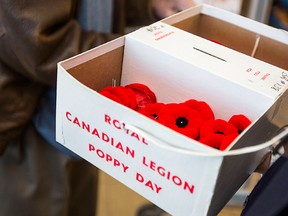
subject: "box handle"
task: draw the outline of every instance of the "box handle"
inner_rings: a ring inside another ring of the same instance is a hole
[[[263,143],[257,145],[245,147],[238,149],[227,151],[203,152],[196,152],[190,149],[187,149],[167,143],[165,144],[157,138],[149,134],[138,127],[127,123],[122,122],[123,128],[125,130],[133,131],[134,132],[141,136],[151,143],[161,148],[164,148],[171,151],[175,151],[181,153],[188,154],[194,156],[214,157],[233,156],[251,153],[256,152],[262,150],[269,147],[269,151],[273,152],[275,146],[279,145],[284,140],[288,138],[288,126],[284,126],[276,136],[275,136],[271,139]]]

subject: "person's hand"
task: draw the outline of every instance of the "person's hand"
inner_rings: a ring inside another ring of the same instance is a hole
[[[151,0],[151,5],[153,10],[155,14],[158,18],[164,18],[174,14],[178,12],[188,8],[196,5],[193,0]]]
[[[269,169],[271,162],[272,154],[273,153],[269,152],[265,155],[264,155],[260,163],[254,172],[258,173],[263,174]]]

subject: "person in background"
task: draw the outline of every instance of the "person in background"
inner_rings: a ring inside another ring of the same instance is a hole
[[[115,38],[122,34],[125,28],[126,19],[123,10],[127,7],[131,8],[136,3],[143,6],[141,11],[146,23],[155,20],[184,8],[185,0],[152,0],[148,1],[102,0],[52,0],[48,1],[40,0],[1,0],[0,12],[0,153],[0,207],[1,215],[18,216],[67,216],[95,216],[96,212],[97,182],[97,169],[87,162],[55,141],[56,66],[58,62],[85,51]]]
[[[171,15],[188,8],[195,6],[197,4],[192,0],[153,0],[147,1],[143,0],[135,1],[130,0],[129,2],[126,1],[125,13],[125,17],[126,27],[137,27],[145,25],[148,25],[161,19]]]
[[[288,31],[288,1],[286,0],[274,0],[272,4],[271,12],[268,24],[274,27]]]

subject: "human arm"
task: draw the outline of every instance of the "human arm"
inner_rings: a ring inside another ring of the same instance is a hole
[[[139,26],[148,25],[166,17],[188,8],[196,5],[193,0],[136,0],[138,1],[132,0],[126,0],[125,3],[126,15],[126,19],[128,26]]]
[[[107,41],[115,37],[114,35],[110,35],[92,32],[83,31],[74,17],[74,13],[76,6],[74,0],[52,0],[48,1],[40,0],[1,0],[0,15],[0,45],[1,49],[0,54],[0,155],[3,153],[6,146],[12,140],[16,140],[21,134],[26,125],[30,122],[44,89],[49,86],[55,86],[56,80],[56,70],[57,62],[70,57]]]

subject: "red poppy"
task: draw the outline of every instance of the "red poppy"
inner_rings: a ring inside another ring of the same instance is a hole
[[[120,86],[113,87],[111,86],[107,86],[99,92],[102,95],[112,100],[130,108],[135,110],[137,106],[136,101],[136,97],[134,91],[131,90],[131,89]]]
[[[194,99],[192,99],[185,101],[183,104],[187,106],[192,109],[194,109],[199,112],[199,113],[204,120],[213,119],[214,119],[214,114],[211,108],[206,102],[202,101],[198,101]]]
[[[163,106],[159,113],[159,117],[158,121],[164,125],[176,131],[193,139],[197,138],[199,134],[199,129],[202,124],[203,124],[203,120],[198,112],[182,104],[170,103],[172,104],[167,104]]]
[[[220,149],[221,144],[223,137],[223,135],[214,133],[212,133],[204,137],[199,139],[199,142],[206,145],[211,147],[213,148]]]
[[[125,87],[130,89],[133,90],[136,96],[137,109],[143,108],[147,105],[152,103],[156,103],[156,96],[152,90],[147,86],[143,84],[137,83],[134,83],[130,84],[125,86]]]
[[[218,148],[222,151],[226,149],[238,136],[240,134],[236,133],[232,133],[234,134],[230,134],[224,137],[223,137],[222,141],[220,145],[220,148]]]
[[[251,123],[251,122],[245,115],[241,114],[237,115],[234,115],[227,121],[231,124],[235,126],[238,130],[238,132],[239,134],[248,127]]]
[[[163,103],[151,103],[153,104],[148,104],[143,108],[138,110],[138,112],[154,120],[158,121],[160,111],[163,106],[165,106],[165,104]]]
[[[221,144],[224,138],[229,135],[234,134],[238,134],[238,131],[236,127],[224,120],[220,119],[217,119],[213,120],[207,120],[200,129],[200,137],[199,142],[203,142],[202,143],[218,149],[220,149]]]

